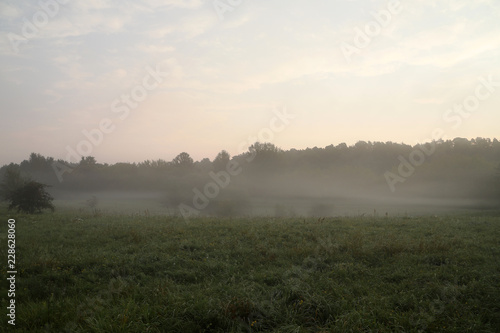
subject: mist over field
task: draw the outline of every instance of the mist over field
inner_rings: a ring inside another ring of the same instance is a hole
[[[34,3],[10,1],[1,2],[0,45],[0,159],[1,177],[10,163],[35,181],[48,184],[59,208],[65,206],[118,211],[145,210],[165,215],[199,216],[310,216],[412,214],[437,211],[492,208],[498,201],[497,169],[500,163],[498,136],[500,74],[498,64],[500,45],[498,18],[500,8],[495,0],[431,2],[373,1],[292,1],[254,2],[218,0],[120,2],[108,0],[78,3],[56,0]]]
[[[352,146],[343,144],[318,148],[285,151],[269,143],[253,143],[246,153],[231,157],[225,150],[213,157],[195,161],[185,151],[169,162],[162,159],[137,163],[100,164],[94,157],[85,157],[78,163],[54,160],[34,153],[19,165],[11,164],[0,169],[0,177],[10,168],[17,168],[24,174],[51,186],[48,190],[54,197],[58,206],[85,209],[97,209],[101,212],[181,215],[186,218],[197,216],[261,216],[294,217],[365,216],[432,214],[455,211],[480,210],[498,208],[500,143],[496,140],[478,138],[473,140],[456,138],[448,141],[429,142],[425,145],[408,146],[403,144],[372,142],[359,142]]]

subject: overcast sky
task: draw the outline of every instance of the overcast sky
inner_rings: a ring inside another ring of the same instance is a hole
[[[212,159],[223,149],[238,155],[259,134],[283,149],[327,146],[344,142],[351,145],[360,140],[403,142],[413,144],[430,140],[438,127],[446,138],[500,137],[500,0],[331,1],[257,0],[138,0],[34,1],[0,0],[0,165],[24,160],[33,152],[67,160],[78,155],[92,155],[101,163],[134,162],[160,158],[170,160],[184,150],[196,160],[206,157]],[[283,122],[276,113],[288,114]]]

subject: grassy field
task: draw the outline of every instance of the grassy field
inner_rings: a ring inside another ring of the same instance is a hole
[[[17,253],[16,329],[28,332],[500,332],[500,217],[467,215],[409,218],[287,218],[193,219],[187,223],[180,218],[146,215],[94,215],[70,211],[31,216],[13,214],[3,210],[2,216],[15,216]],[[1,267],[3,321],[0,330],[7,330],[6,291],[7,227],[5,221],[0,227],[1,253],[4,263]]]

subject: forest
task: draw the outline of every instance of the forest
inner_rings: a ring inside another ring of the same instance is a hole
[[[244,153],[232,157],[224,150],[211,159],[207,157],[199,161],[194,161],[187,152],[182,152],[172,160],[148,160],[138,163],[101,163],[91,156],[82,157],[79,163],[60,160],[34,153],[19,164],[4,165],[0,170],[0,180],[9,168],[19,170],[24,177],[49,185],[49,191],[56,200],[95,197],[99,198],[102,193],[147,193],[172,214],[233,215],[263,214],[286,215],[333,215],[343,213],[335,208],[348,205],[383,206],[384,212],[394,206],[449,206],[453,208],[490,209],[500,205],[500,142],[496,139],[479,138],[473,139],[456,138],[452,140],[441,140],[413,146],[401,143],[360,141],[350,147],[344,143],[317,148],[283,150],[271,143],[255,143]]]

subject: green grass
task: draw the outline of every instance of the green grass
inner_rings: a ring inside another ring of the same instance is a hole
[[[492,216],[459,216],[408,218],[335,218],[317,219],[291,218],[191,219],[188,224],[180,218],[138,215],[84,216],[75,210],[34,216],[17,215],[16,241],[17,247],[17,330],[28,332],[499,332],[500,325],[500,218]],[[6,223],[2,223],[0,255],[7,260]],[[2,265],[2,309],[6,312],[6,265]],[[1,329],[8,326],[4,315]],[[2,216],[14,215],[2,210]]]

